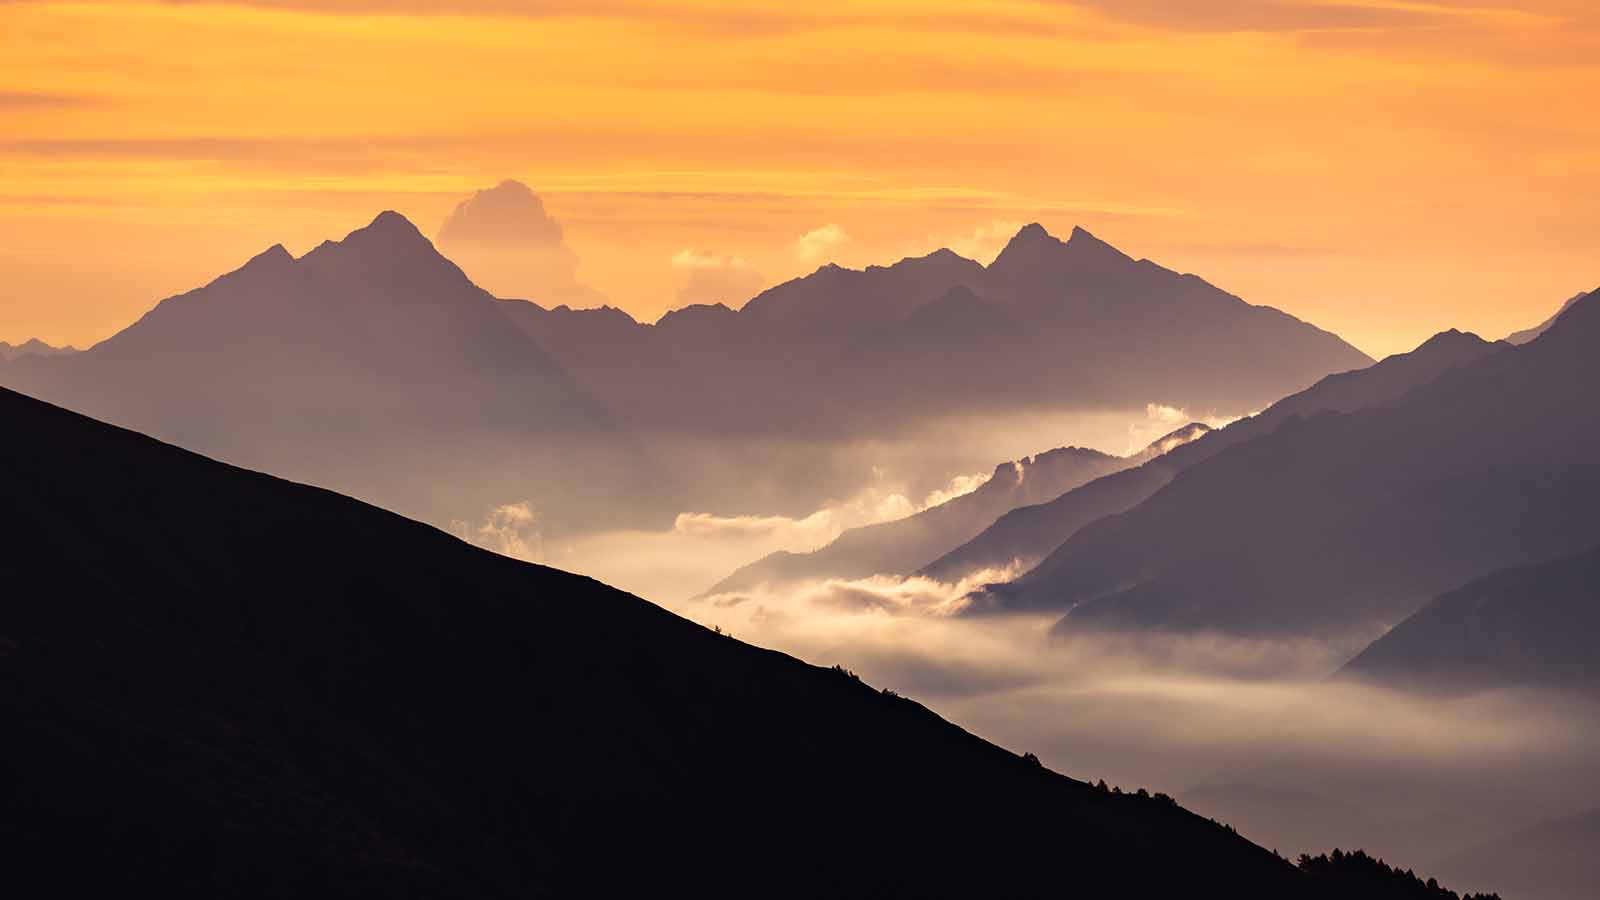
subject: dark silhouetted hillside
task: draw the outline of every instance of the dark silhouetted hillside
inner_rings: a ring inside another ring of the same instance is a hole
[[[0,710],[9,725],[0,749],[0,830],[9,884],[46,884],[59,896],[620,896],[647,893],[706,896],[1060,896],[1065,878],[1084,896],[1389,896],[1336,889],[1161,797],[1112,794],[1063,777],[948,724],[913,702],[869,688],[844,670],[825,670],[724,637],[594,581],[484,552],[428,527],[341,496],[225,465],[3,390],[0,411],[12,429],[0,475],[8,506],[0,558]]]
[[[1299,869],[1320,881],[1356,896],[1389,896],[1411,900],[1498,900],[1498,895],[1474,893],[1462,896],[1442,886],[1433,878],[1423,879],[1409,870],[1400,870],[1359,850],[1348,853],[1335,850],[1330,854],[1302,855],[1298,862]]]

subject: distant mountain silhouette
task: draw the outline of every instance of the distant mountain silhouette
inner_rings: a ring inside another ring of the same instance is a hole
[[[53,356],[66,355],[78,352],[73,346],[54,347],[36,338],[32,338],[19,345],[12,345],[0,340],[0,361],[10,361],[25,356]]]
[[[950,725],[915,703],[868,687],[844,670],[825,670],[722,636],[594,581],[490,554],[415,522],[331,493],[231,467],[3,390],[0,411],[10,429],[0,479],[8,504],[0,563],[0,710],[9,725],[0,747],[0,827],[10,884],[45,883],[62,896],[631,896],[1059,896],[1064,881],[1088,896],[1405,897],[1356,891],[1334,874],[1303,871],[1161,797],[1107,792],[1061,776]],[[929,847],[953,847],[930,865]]]
[[[856,579],[875,575],[905,575],[971,538],[1008,510],[1053,497],[1105,474],[1142,464],[1209,431],[1203,423],[1192,423],[1165,435],[1137,454],[1120,457],[1078,447],[1059,448],[997,466],[989,479],[976,490],[902,519],[849,529],[826,546],[809,553],[778,551],[740,569],[704,592],[705,596],[822,578]]]
[[[62,358],[22,358],[0,372],[0,382],[57,403],[215,456],[383,500],[436,521],[471,515],[513,498],[536,497],[541,505],[581,515],[594,494],[566,487],[581,482],[573,463],[625,445],[617,424],[559,365],[510,321],[504,305],[473,284],[401,215],[387,211],[340,242],[325,242],[298,260],[278,245],[204,287],[163,301],[136,323],[84,352]],[[629,469],[613,458],[595,468],[612,482]]]
[[[704,592],[706,596],[816,578],[859,578],[879,574],[906,574],[949,547],[969,538],[1004,511],[1042,496],[1055,494],[1128,464],[1120,458],[1085,448],[1066,447],[997,466],[989,479],[976,490],[901,519],[849,529],[823,548],[808,553],[775,552],[734,572]]]
[[[503,503],[529,501],[552,533],[619,527],[663,528],[685,509],[785,515],[857,486],[864,465],[829,454],[867,440],[899,440],[929,425],[958,430],[967,415],[995,423],[1008,417],[1141,408],[1153,400],[1202,410],[1246,410],[1367,358],[1336,337],[1270,309],[1252,306],[1195,278],[1131,259],[1080,229],[1063,243],[1036,226],[1023,229],[989,268],[945,250],[859,271],[830,266],[764,291],[737,310],[721,305],[687,306],[647,326],[612,307],[581,309],[491,298],[400,215],[391,213],[298,259],[277,246],[203,288],[163,301],[132,326],[81,354],[50,360],[26,357],[0,368],[1,384],[220,458],[345,491],[438,524],[476,520]],[[524,187],[502,185],[467,202],[441,233],[475,246],[559,241],[560,229]],[[818,447],[814,474],[778,478],[806,462],[806,443]],[[782,444],[783,460],[761,450],[764,442]],[[707,441],[721,442],[716,465],[704,451]]]
[[[1555,314],[1538,325],[1531,328],[1516,332],[1503,339],[1511,344],[1520,345],[1530,342],[1550,328],[1559,317],[1569,309],[1572,305],[1587,295],[1580,293],[1568,299]]]
[[[1370,630],[1402,619],[1444,590],[1497,569],[1548,559],[1600,544],[1600,416],[1586,394],[1600,379],[1600,298],[1577,302],[1539,339],[1467,362],[1390,402],[1349,412],[1290,417],[1270,433],[1230,447],[1200,464],[1192,465],[1142,504],[1079,530],[1024,578],[995,590],[999,607],[1068,610],[1061,628],[1098,626],[1280,632]]]
[[[1600,696],[1600,658],[1595,654],[1593,636],[1600,631],[1600,551],[1600,547],[1572,557],[1497,572],[1438,597],[1384,635],[1345,666],[1341,674],[1401,686],[1452,689],[1529,686],[1564,688]]]
[[[1015,509],[968,542],[924,567],[919,574],[954,583],[976,571],[1019,564],[1029,569],[1082,528],[1101,518],[1130,510],[1167,485],[1182,470],[1206,460],[1232,446],[1269,433],[1292,418],[1327,411],[1347,412],[1389,402],[1456,366],[1494,352],[1497,346],[1472,335],[1452,330],[1434,336],[1411,352],[1393,355],[1369,367],[1328,376],[1304,391],[1285,397],[1258,414],[1233,423],[1133,469],[1097,479],[1044,504]]]
[[[669,313],[653,326],[622,319],[616,310],[521,309],[512,318],[626,421],[650,428],[780,433],[804,419],[814,433],[855,433],[921,417],[1018,409],[1140,408],[1154,400],[1207,410],[1251,410],[1330,373],[1371,362],[1339,338],[1269,308],[1252,306],[1191,275],[1179,275],[1145,260],[1135,261],[1079,228],[1064,243],[1033,224],[1021,230],[988,268],[947,250],[858,271],[831,265],[764,291],[737,310],[716,304]]]
[[[1595,852],[1600,845],[1600,808],[1579,814],[1547,821],[1483,844],[1458,851],[1431,864],[1428,869],[1450,878],[1466,878],[1477,884],[1493,888],[1519,900],[1593,900],[1596,885],[1600,885],[1600,855]]]

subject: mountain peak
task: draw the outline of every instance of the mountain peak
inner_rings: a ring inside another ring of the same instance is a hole
[[[1424,352],[1465,347],[1474,347],[1488,343],[1477,335],[1470,332],[1464,332],[1455,328],[1451,328],[1434,335],[1418,346],[1414,352]]]
[[[1020,241],[1057,240],[1039,222],[1033,222],[1025,225],[1013,236],[1012,241]]]
[[[377,215],[369,225],[355,233],[367,232],[382,235],[410,236],[421,237],[421,231],[403,215],[393,210],[384,210]]]
[[[1020,271],[1043,265],[1065,265],[1076,268],[1105,266],[1131,262],[1131,258],[1080,226],[1074,227],[1067,241],[1057,239],[1038,223],[1030,223],[1016,233],[989,268],[1002,271]]]
[[[275,244],[252,257],[238,268],[219,277],[214,283],[223,283],[243,278],[247,280],[264,278],[269,279],[289,269],[294,264],[294,259],[281,243]]]
[[[293,258],[281,243],[277,243],[248,260],[240,271],[258,268],[275,267],[284,263],[292,262]]]
[[[339,257],[352,252],[362,256],[387,257],[402,257],[422,255],[438,255],[432,243],[404,216],[392,210],[385,210],[377,215],[368,225],[351,232],[341,241],[326,241],[305,258],[322,257],[331,250]]]
[[[1036,222],[1025,225],[1014,235],[987,268],[996,271],[1005,271],[1029,267],[1039,261],[1051,256],[1066,245],[1048,232],[1041,224]]]

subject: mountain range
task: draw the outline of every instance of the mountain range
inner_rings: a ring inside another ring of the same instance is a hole
[[[164,300],[130,327],[83,352],[54,358],[24,357],[0,369],[0,381],[37,397],[219,457],[376,499],[439,523],[526,496],[576,517],[606,486],[644,468],[617,422],[561,366],[510,322],[499,302],[474,285],[402,216],[388,211],[339,242],[325,242],[297,260],[277,245],[202,288]]]
[[[204,287],[162,301],[133,325],[80,354],[0,363],[0,384],[233,462],[349,492],[436,524],[473,520],[508,502],[529,501],[553,530],[666,526],[683,510],[786,514],[856,489],[866,466],[853,458],[837,464],[822,447],[888,439],[909,426],[941,420],[958,441],[965,414],[1002,419],[1074,410],[1141,409],[1152,400],[1206,410],[1249,409],[1334,371],[1368,362],[1343,340],[1272,309],[1250,305],[1202,281],[1123,254],[1079,228],[1064,242],[1035,225],[1021,229],[989,267],[946,251],[857,271],[831,265],[764,291],[740,307],[693,305],[642,325],[615,308],[577,309],[495,298],[474,284],[402,215],[386,211],[366,226],[297,258],[278,245]],[[449,229],[481,244],[483,223]],[[811,465],[805,477],[776,478],[776,468]],[[774,441],[796,445],[781,461],[770,450]],[[544,241],[559,256],[559,232]]]
[[[691,892],[698,896],[1058,896],[1066,876],[1075,891],[1118,896],[1405,897],[1389,883],[1422,886],[1385,869],[1382,890],[1357,889],[1370,865],[1297,868],[1157,794],[1109,792],[1062,776],[952,726],[912,701],[711,631],[591,580],[480,551],[432,528],[330,492],[229,466],[1,389],[0,412],[11,427],[0,484],[8,502],[0,576],[8,601],[0,615],[0,707],[11,726],[0,750],[0,836],[12,884],[47,884],[60,895],[509,897]]]
[[[78,352],[75,348],[70,346],[56,347],[48,344],[36,338],[32,338],[19,345],[12,345],[0,340],[0,361],[10,361],[26,356],[54,356],[71,354]]]
[[[901,519],[850,529],[824,547],[808,553],[778,551],[737,570],[704,592],[708,596],[815,579],[854,579],[877,575],[906,575],[973,537],[1007,511],[1055,497],[1103,475],[1139,465],[1205,434],[1210,429],[1202,423],[1192,423],[1163,436],[1138,453],[1120,457],[1085,448],[1064,447],[998,465],[990,477],[975,490]]]
[[[1018,582],[996,588],[989,603],[1002,608],[1056,609],[1066,613],[1062,628],[1094,626],[1283,633],[1381,629],[1408,616],[1441,592],[1488,572],[1574,553],[1600,542],[1600,421],[1584,398],[1589,386],[1600,380],[1593,348],[1600,339],[1600,300],[1574,303],[1542,336],[1521,347],[1506,346],[1453,368],[1389,401],[1349,411],[1290,416],[1270,432],[1234,445],[1183,471],[1138,506],[1081,528]]]
[[[1029,570],[1082,528],[1102,518],[1134,508],[1171,482],[1179,472],[1208,460],[1228,448],[1268,434],[1292,418],[1328,411],[1347,412],[1391,401],[1456,366],[1495,351],[1497,346],[1470,334],[1452,330],[1438,334],[1411,352],[1391,356],[1371,366],[1328,376],[1307,389],[1281,399],[1259,413],[1226,425],[1131,469],[1090,482],[1045,503],[1014,509],[969,541],[923,567],[918,574],[953,583],[981,570],[1018,566]],[[1015,597],[1004,595],[1004,601],[1015,607]]]
[[[507,301],[517,322],[626,421],[647,428],[722,433],[771,433],[805,420],[819,434],[857,433],[914,418],[1016,409],[1135,409],[1155,400],[1194,409],[1249,411],[1329,373],[1371,362],[1344,341],[1271,308],[1250,305],[1197,278],[1128,256],[1079,227],[1063,242],[1035,223],[1022,228],[988,267],[947,250],[858,271],[830,265],[762,292],[740,307],[698,305],[670,312],[653,325],[641,324],[617,309],[548,309],[526,301]]]

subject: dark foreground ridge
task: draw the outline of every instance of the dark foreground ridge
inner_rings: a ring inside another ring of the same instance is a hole
[[[493,555],[419,524],[338,495],[232,467],[0,390],[8,437],[0,452],[0,491],[10,502],[0,539],[0,711],[9,727],[0,747],[0,844],[11,883],[45,876],[57,896],[620,896],[643,892],[703,896],[1390,896],[1339,889],[1158,796],[1113,794],[1061,776],[946,723],[919,705],[835,672],[737,642],[591,580]]]

